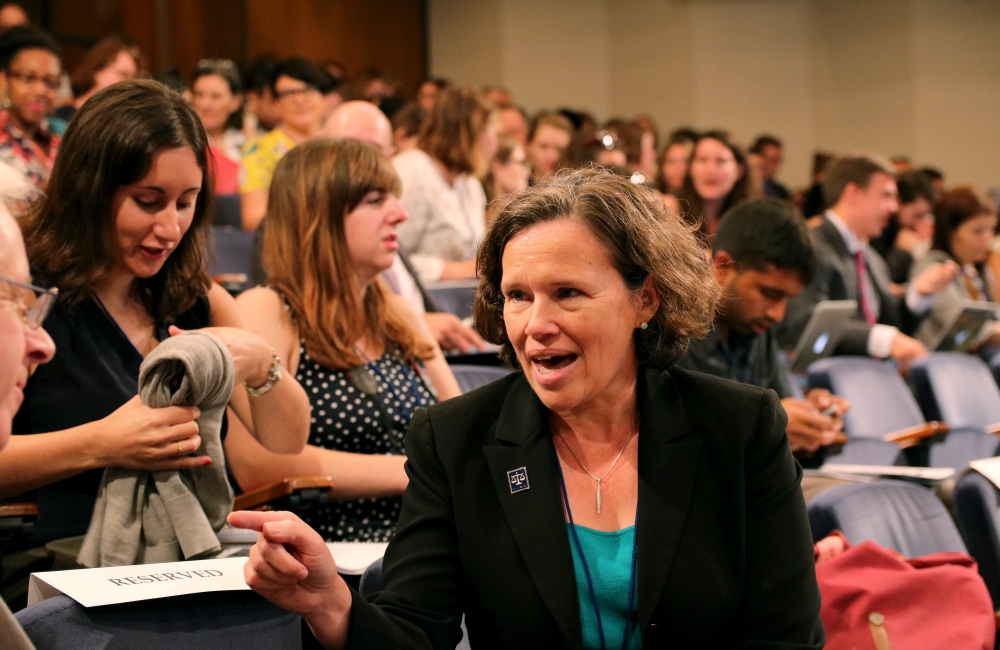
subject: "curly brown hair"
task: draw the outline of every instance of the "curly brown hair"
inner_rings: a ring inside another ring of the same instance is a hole
[[[504,297],[501,287],[503,272],[502,258],[506,244],[518,234],[540,223],[562,219],[574,219],[584,225],[605,248],[628,289],[636,294],[640,291],[650,274],[661,302],[646,330],[636,330],[636,353],[639,364],[667,370],[686,352],[690,339],[704,336],[712,323],[720,290],[711,272],[710,263],[696,234],[697,226],[688,224],[667,210],[653,192],[605,170],[593,168],[580,170],[563,170],[537,186],[516,192],[504,199],[495,219],[488,227],[477,253],[477,271],[481,279],[474,309],[475,325],[486,340],[501,346],[501,358],[512,367],[518,367],[517,357],[507,335],[504,317]]]
[[[468,84],[455,84],[440,91],[434,107],[424,119],[419,136],[419,147],[451,171],[461,173],[484,174],[489,161],[482,160],[476,146],[480,137],[487,127],[492,108],[479,88]]]
[[[214,204],[212,183],[208,173],[208,143],[204,128],[189,101],[152,79],[120,82],[98,92],[77,112],[66,131],[43,197],[32,209],[23,222],[26,249],[33,269],[60,289],[60,299],[71,305],[89,296],[110,273],[114,263],[115,194],[120,187],[134,184],[148,173],[157,154],[167,149],[190,147],[202,172],[202,182],[189,229],[155,276],[132,283],[135,297],[156,320],[169,320],[191,307],[199,296],[207,293],[210,283],[205,267]]]

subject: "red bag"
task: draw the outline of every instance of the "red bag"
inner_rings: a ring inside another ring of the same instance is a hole
[[[972,557],[959,553],[941,553],[908,560],[896,552],[867,541],[817,565],[816,572],[822,597],[821,615],[827,634],[827,647],[831,650],[882,650],[890,647],[896,650],[993,650],[997,630],[991,598]]]

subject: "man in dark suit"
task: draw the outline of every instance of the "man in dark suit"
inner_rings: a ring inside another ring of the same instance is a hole
[[[788,189],[777,179],[783,160],[783,144],[778,138],[772,135],[760,135],[749,150],[750,153],[758,157],[762,179],[764,195],[783,200],[788,200],[791,195]]]
[[[915,279],[905,291],[894,289],[886,263],[868,243],[870,239],[879,235],[898,208],[894,170],[891,163],[873,155],[861,154],[839,158],[828,168],[823,185],[824,194],[830,206],[811,236],[817,259],[817,275],[803,292],[790,301],[785,319],[778,331],[779,345],[786,349],[793,349],[817,304],[823,300],[857,300],[858,306],[857,319],[844,333],[835,354],[893,358],[905,373],[913,361],[927,354],[926,347],[903,332],[913,332],[918,321],[918,314],[925,312],[934,297],[954,275],[955,269],[942,265],[930,268]]]

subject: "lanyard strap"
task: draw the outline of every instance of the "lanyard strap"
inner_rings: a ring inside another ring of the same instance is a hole
[[[398,401],[398,407],[407,422],[412,420],[413,411],[407,409],[401,394],[396,389],[394,384],[378,365],[378,364],[369,358],[365,353],[358,349],[358,353],[364,358],[369,368],[379,375],[388,389]],[[420,381],[419,376],[415,376],[415,371],[410,368],[408,364],[402,364],[406,369],[406,373],[411,393],[414,399],[414,408],[419,407],[421,398],[417,385]]]
[[[579,554],[586,578],[598,626],[602,650],[606,650],[607,646],[599,604],[589,566],[574,522],[562,469],[557,455],[556,461],[560,480],[561,491],[569,520],[571,536]],[[633,612],[635,607],[634,597],[637,568],[638,512],[638,500],[633,529],[633,540],[630,573],[628,601],[625,626],[621,649],[626,650],[629,640],[632,627]]]

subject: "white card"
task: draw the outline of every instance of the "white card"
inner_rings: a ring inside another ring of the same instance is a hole
[[[993,483],[996,487],[1000,488],[1000,457],[993,457],[969,462],[969,467],[977,471]]]
[[[327,545],[331,552],[337,565],[338,573],[345,575],[362,575],[367,567],[384,556],[388,543],[348,542],[328,542]]]
[[[140,601],[189,594],[222,591],[249,590],[244,578],[243,568],[248,557],[127,566],[35,573],[29,578],[28,606],[57,595],[65,594],[85,607],[90,607]]]

